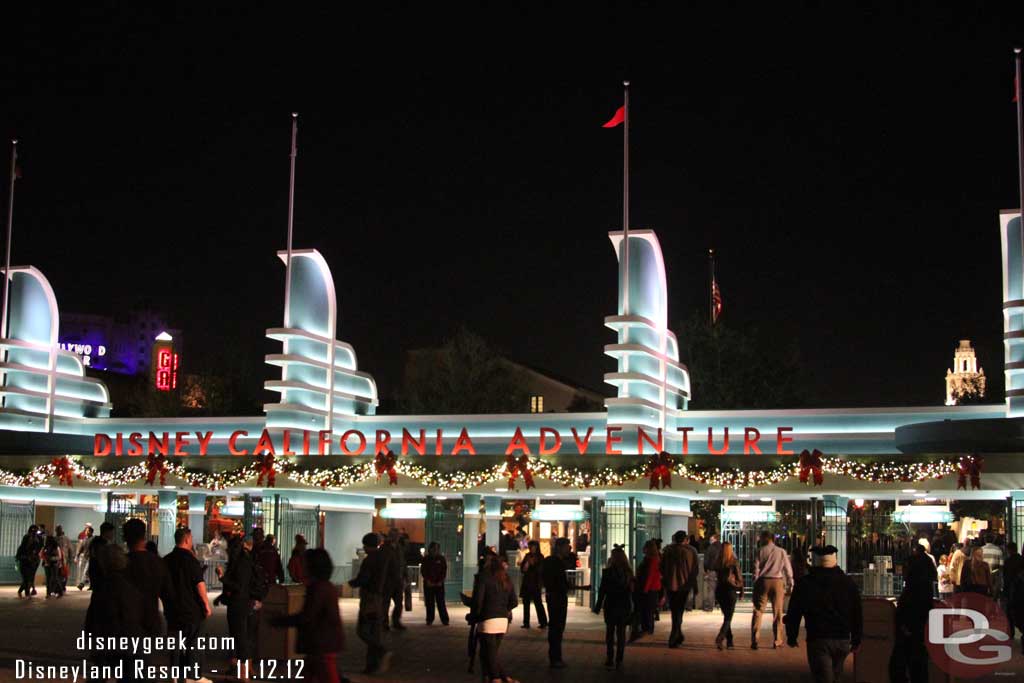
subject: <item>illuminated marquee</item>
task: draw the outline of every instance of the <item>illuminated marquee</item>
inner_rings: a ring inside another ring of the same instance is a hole
[[[172,337],[165,331],[157,336],[153,348],[153,358],[152,363],[154,384],[157,390],[167,392],[177,390],[179,362],[179,354],[174,350]]]
[[[379,429],[369,435],[355,429],[345,431],[336,442],[341,454],[348,456],[388,453],[397,450],[404,456],[414,453],[421,456],[431,453],[436,456],[445,455],[445,430],[403,429],[400,435],[393,435],[389,430]],[[263,429],[253,450],[241,447],[238,441],[256,437],[243,429],[234,431],[227,440],[228,453],[235,456],[256,455],[326,455],[331,449],[333,438],[330,430],[284,430],[276,443],[269,430]],[[191,455],[187,448],[191,443],[192,432],[134,433],[127,434],[119,432],[112,436],[100,433],[94,435],[94,456]],[[714,428],[706,429],[709,454],[724,455],[741,450],[744,455],[763,455],[758,443],[762,432],[752,427],[745,428],[743,441],[733,439],[730,447],[729,429],[725,426],[717,437]],[[637,455],[652,454],[666,450],[662,429],[646,431],[641,427],[637,432]],[[541,427],[538,434],[537,455],[560,455],[563,443],[562,434],[551,427]],[[593,454],[624,455],[621,445],[624,439],[622,427],[610,426],[604,430],[604,445],[589,451]],[[770,442],[775,446],[768,455],[791,456],[795,453],[786,447],[794,440],[792,427],[778,427]],[[505,455],[534,455],[521,427],[516,427],[504,450]],[[587,455],[595,429],[589,426],[583,433],[572,427],[570,453]],[[462,427],[448,455],[476,455],[478,451],[467,428]],[[200,457],[207,455],[213,432],[195,432]],[[680,427],[675,430],[683,435],[682,446],[679,455],[689,455],[689,435],[693,427]],[[723,442],[720,448],[713,447],[716,437]]]

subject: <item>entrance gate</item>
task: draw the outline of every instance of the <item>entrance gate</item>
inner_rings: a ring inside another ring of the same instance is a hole
[[[0,501],[0,583],[20,582],[20,574],[16,565],[16,555],[22,539],[28,529],[35,522],[35,503],[12,503]]]
[[[631,526],[633,538],[629,548],[629,555],[633,562],[634,571],[643,559],[643,549],[646,543],[650,540],[662,538],[662,516],[661,509],[646,509],[641,502],[637,501],[634,505],[634,522]]]
[[[458,601],[458,597],[463,589],[463,560],[464,540],[462,527],[464,515],[461,500],[438,501],[433,497],[428,497],[426,516],[426,541],[428,545],[433,541],[439,544],[441,554],[447,559],[448,569],[445,581],[445,594],[448,601]]]
[[[762,530],[773,533],[775,543],[792,555],[795,549],[798,555],[806,555],[814,536],[815,523],[820,517],[820,501],[786,501],[780,503],[774,512],[729,519],[722,518],[721,541],[731,543],[737,557],[746,586],[751,589],[754,566],[759,548],[759,540]],[[742,509],[743,505],[729,506],[733,514]]]
[[[243,515],[246,530],[251,530],[257,527],[261,528],[265,535],[273,535],[276,541],[276,546],[284,564],[288,562],[295,544],[294,538],[297,533],[303,535],[311,547],[323,547],[323,541],[320,522],[320,507],[298,509],[293,507],[288,499],[276,494],[271,497],[264,497],[257,501],[248,496],[244,498],[245,508]]]
[[[133,518],[141,519],[146,524],[146,535],[147,541],[161,538],[170,539],[168,553],[173,546],[173,538],[175,527],[175,512],[171,510],[160,510],[155,506],[137,504],[125,499],[116,497],[108,492],[107,507],[104,521],[114,525],[115,543],[123,543],[122,528],[125,522]]]

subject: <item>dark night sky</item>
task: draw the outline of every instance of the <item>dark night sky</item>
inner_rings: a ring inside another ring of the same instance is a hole
[[[1023,10],[994,3],[961,3],[958,11],[930,7],[866,9],[833,2],[830,9],[751,10],[745,5],[714,2],[715,12],[579,4],[572,14],[512,8],[474,13],[299,13],[283,2],[274,9],[118,9],[8,10],[0,59],[3,94],[0,129],[20,137],[24,172],[16,202],[14,262],[36,264],[51,278],[62,309],[107,313],[145,297],[185,329],[193,352],[225,343],[256,359],[264,353],[263,329],[280,323],[284,271],[273,254],[285,241],[290,110],[301,111],[295,244],[320,248],[332,267],[339,294],[339,337],[355,345],[362,368],[378,376],[387,391],[406,348],[437,343],[461,321],[514,356],[596,387],[605,369],[603,316],[613,313],[616,262],[605,233],[621,221],[621,133],[599,127],[620,103],[622,77],[632,80],[633,226],[656,228],[666,254],[673,322],[706,305],[706,249],[716,248],[727,317],[732,325],[757,325],[771,339],[799,338],[815,405],[941,404],[944,374],[958,338],[974,339],[997,401],[1002,391],[1002,329],[998,209],[1017,205],[1011,46],[1024,38]]]

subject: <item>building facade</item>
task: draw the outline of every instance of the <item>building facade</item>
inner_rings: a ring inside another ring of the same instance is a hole
[[[970,536],[993,522],[954,514],[953,501],[988,501],[1003,509],[1001,532],[1021,541],[1024,534],[1024,418],[1024,292],[1019,213],[1002,214],[1007,393],[1005,404],[862,409],[691,411],[689,371],[679,360],[679,344],[667,325],[667,279],[658,238],[652,230],[631,230],[627,251],[621,231],[608,235],[619,258],[617,310],[604,319],[611,338],[604,351],[616,364],[604,379],[616,391],[597,412],[490,415],[378,415],[377,385],[350,344],[337,339],[337,294],[329,265],[316,250],[293,250],[285,324],[264,333],[281,346],[265,360],[280,372],[264,386],[278,397],[260,415],[234,418],[110,418],[110,400],[103,383],[86,377],[79,357],[60,348],[58,302],[43,273],[32,267],[11,268],[11,323],[0,343],[4,359],[0,368],[0,502],[0,555],[13,553],[9,539],[21,537],[26,519],[45,518],[73,533],[87,522],[144,515],[163,553],[170,549],[174,527],[247,530],[256,525],[275,530],[286,554],[293,534],[314,535],[332,554],[340,578],[350,571],[362,535],[372,528],[404,528],[416,542],[438,540],[451,565],[451,587],[470,587],[481,543],[510,550],[529,537],[547,544],[555,535],[569,535],[577,545],[586,582],[591,583],[613,544],[623,544],[635,559],[647,539],[667,537],[680,528],[700,534],[697,518],[715,521],[744,554],[762,526],[795,544],[830,542],[841,549],[841,562],[854,574],[866,566],[865,552],[899,550],[893,526],[928,525],[928,533]]]

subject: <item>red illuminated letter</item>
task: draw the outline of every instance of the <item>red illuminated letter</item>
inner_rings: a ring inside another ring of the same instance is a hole
[[[620,455],[622,454],[621,450],[615,449],[612,446],[619,443],[623,440],[621,436],[613,436],[613,433],[621,432],[621,427],[607,427],[606,432],[606,443],[605,452],[609,455]]]
[[[239,430],[232,433],[229,438],[228,443],[229,453],[234,456],[244,456],[249,454],[247,449],[238,450],[237,446],[237,439],[241,437],[248,437],[248,432],[244,430]]]
[[[682,455],[688,455],[688,435],[690,431],[694,431],[692,427],[681,427],[676,430],[682,434]]]
[[[589,444],[593,431],[593,427],[588,427],[585,438],[581,441],[579,438],[576,428],[572,428],[573,437],[578,451],[580,455],[584,455],[589,445]]]
[[[283,432],[282,451],[281,455],[283,456],[296,455],[296,453],[290,450],[290,432],[286,428]]]
[[[139,456],[143,455],[144,450],[141,442],[142,434],[137,432],[134,432],[129,435],[129,443],[128,456]]]
[[[470,455],[476,455],[476,450],[465,426],[461,431],[461,432],[451,453],[453,455],[457,455],[462,450],[468,451]]]
[[[200,447],[199,455],[203,456],[207,455],[208,447],[213,435],[213,431],[208,431],[204,434],[199,432],[196,432],[197,439]]]
[[[795,455],[794,451],[784,449],[784,445],[793,441],[793,437],[784,437],[782,432],[792,432],[793,428],[785,427],[779,427],[777,430],[777,455]]]
[[[763,454],[757,444],[760,437],[760,432],[755,428],[747,427],[744,431],[744,454],[748,455],[751,449],[758,455]],[[753,438],[751,438],[751,434],[753,434]]]
[[[349,430],[342,434],[340,441],[340,446],[344,455],[351,456],[356,456],[360,455],[365,451],[366,445],[366,439],[362,432],[355,430]],[[358,449],[355,451],[348,450],[347,441],[351,434],[357,436],[359,444]]]
[[[553,428],[543,427],[540,430],[539,455],[550,455],[557,454],[560,449],[562,442],[559,432]],[[546,442],[546,437],[553,434],[554,442],[551,447],[547,447]]]
[[[389,446],[391,439],[390,431],[384,430],[376,430],[374,452],[375,456],[378,454],[387,454],[390,450]]]
[[[531,455],[528,445],[523,435],[520,427],[517,427],[515,433],[506,450],[505,454],[508,455],[512,454],[517,450],[522,450],[524,454]]]
[[[322,456],[325,455],[326,451],[330,444],[331,430],[319,430],[318,435],[319,444],[318,447],[318,454]]]
[[[157,437],[155,433],[151,432],[149,434],[147,452],[151,455],[158,453],[167,457],[169,450],[169,434],[165,431],[161,437]]]
[[[419,440],[414,439],[411,434],[407,430],[403,428],[402,437],[401,453],[404,457],[408,455],[410,445],[415,450],[418,455],[423,456],[425,453],[425,430],[419,430]]]
[[[637,440],[638,454],[643,455],[643,446],[645,441],[653,447],[656,453],[659,453],[664,450],[663,445],[663,433],[661,428],[658,428],[656,442],[652,440],[646,433],[642,427],[638,427],[638,438]]]
[[[189,445],[190,445],[190,441],[188,440],[189,432],[175,432],[174,449],[173,454],[176,456],[186,456],[190,454],[183,449]]]
[[[94,456],[99,457],[104,457],[110,454],[111,450],[111,440],[106,434],[95,434],[94,441]]]
[[[722,449],[720,450],[715,449],[713,445],[713,429],[709,427],[708,430],[708,435],[707,444],[709,453],[715,455],[722,455],[727,453],[729,449],[729,436],[728,427],[724,427],[724,440]]]
[[[252,454],[257,455],[263,454],[276,455],[271,437],[267,429],[264,429]]]

